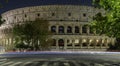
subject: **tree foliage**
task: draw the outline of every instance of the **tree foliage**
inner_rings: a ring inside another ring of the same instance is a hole
[[[108,27],[109,26],[105,24],[107,20],[107,17],[106,16],[102,16],[102,15],[103,14],[100,13],[96,14],[93,18],[94,21],[90,24],[92,24],[92,29],[93,27],[96,31],[98,35],[99,34],[101,35],[105,33],[106,33],[106,30]]]
[[[119,43],[120,45],[120,15],[119,17],[120,13],[120,1],[118,0],[93,0],[95,5],[97,5],[97,7],[102,8],[107,12],[105,13],[107,14],[103,15],[100,13],[96,14],[93,18],[94,22],[93,20],[92,25],[100,34],[106,34],[106,35],[111,37],[115,37],[117,41],[117,47],[119,45],[120,47]]]
[[[4,21],[0,15],[0,27],[5,21],[5,19]]]
[[[27,49],[28,48],[35,49],[36,50],[40,50],[42,48],[46,48],[47,47],[48,48],[50,43],[48,43],[48,38],[50,35],[51,34],[48,29],[49,24],[48,21],[41,19],[37,19],[34,21],[26,21],[25,24],[19,25],[19,24],[14,26],[13,31],[13,33],[16,37],[17,38],[20,40],[15,42],[18,42],[15,44],[19,45],[21,43],[25,44],[23,45],[28,45]]]

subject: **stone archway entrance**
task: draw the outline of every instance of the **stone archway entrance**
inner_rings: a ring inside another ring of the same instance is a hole
[[[59,49],[64,49],[64,40],[63,39],[59,39],[58,42]]]

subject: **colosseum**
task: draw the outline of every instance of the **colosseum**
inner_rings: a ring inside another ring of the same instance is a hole
[[[105,13],[106,12],[102,9],[95,8],[92,4],[92,0],[75,0],[78,2],[72,2],[72,0],[67,0],[63,1],[58,0],[51,0],[49,1],[54,1],[56,2],[52,2],[46,3],[42,2],[43,1],[37,2],[38,0],[35,1],[40,4],[34,5],[32,4],[36,4],[34,2],[30,4],[25,6],[21,6],[17,8],[11,9],[1,14],[3,20],[4,18],[5,22],[5,23],[1,25],[0,30],[0,44],[8,49],[12,48],[14,43],[14,36],[9,34],[12,30],[12,28],[14,25],[22,22],[23,23],[26,21],[33,21],[37,18],[42,18],[48,20],[50,25],[49,26],[49,30],[52,32],[54,32],[54,34],[51,38],[54,40],[54,44],[51,46],[51,50],[87,50],[105,50],[110,47],[107,45],[112,44],[116,43],[115,42],[115,38],[111,38],[107,36],[103,35],[99,36],[96,31],[92,31],[90,25],[89,27],[89,23],[92,21],[92,17],[96,14],[100,12],[104,15]],[[47,0],[45,1],[47,2]],[[60,1],[60,3],[58,2]]]

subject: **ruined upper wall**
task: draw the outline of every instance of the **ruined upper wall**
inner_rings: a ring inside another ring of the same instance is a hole
[[[48,20],[54,20],[52,21],[58,20],[62,20],[73,21],[86,22],[91,21],[93,15],[94,16],[96,13],[101,12],[104,14],[105,13],[103,9],[98,9],[91,6],[87,6],[71,5],[46,5],[44,6],[39,6],[25,7],[12,10],[6,12],[2,14],[3,19],[5,19],[7,24],[12,23],[22,22],[27,21],[33,21],[37,18],[42,18]]]

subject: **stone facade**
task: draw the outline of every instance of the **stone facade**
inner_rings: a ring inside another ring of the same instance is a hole
[[[50,31],[54,32],[54,35],[51,37],[54,39],[54,43],[51,48],[56,50],[60,50],[61,48],[65,50],[72,49],[104,49],[108,48],[108,44],[114,44],[115,40],[114,38],[111,38],[104,35],[101,36],[97,35],[95,31],[93,33],[91,30],[90,26],[88,26],[89,22],[93,21],[92,20],[92,17],[97,13],[102,12],[103,16],[105,13],[106,12],[102,9],[98,9],[94,7],[90,6],[71,5],[45,5],[43,6],[38,6],[28,7],[20,8],[8,11],[2,14],[3,19],[6,21],[0,28],[0,32],[1,36],[0,35],[1,41],[1,45],[5,46],[9,46],[9,48],[11,48],[14,42],[14,36],[10,35],[8,35],[12,30],[13,25],[23,23],[26,21],[33,21],[37,18],[40,18],[48,20],[50,25],[49,28]]]

